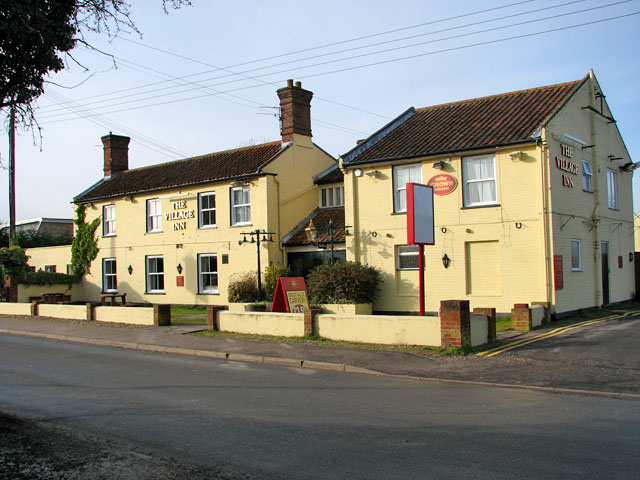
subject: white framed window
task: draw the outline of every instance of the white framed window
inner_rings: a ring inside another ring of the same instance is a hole
[[[468,207],[489,205],[493,205],[497,203],[497,193],[496,176],[495,157],[492,153],[488,155],[481,155],[462,158],[463,181],[464,183],[463,194],[464,206]]]
[[[250,186],[244,186],[231,188],[230,194],[231,196],[231,226],[240,225],[249,225],[251,221],[250,202]]]
[[[321,188],[320,193],[320,206],[323,208],[342,206],[344,205],[344,186],[336,186],[334,187],[329,187]]]
[[[162,214],[161,199],[151,199],[147,201],[147,233],[162,232]]]
[[[571,239],[571,271],[582,271],[581,256],[581,239]]]
[[[216,201],[215,192],[206,192],[198,194],[199,218],[199,228],[212,228],[216,226]]]
[[[56,273],[57,270],[56,265],[45,265],[44,272]]]
[[[406,191],[406,183],[422,183],[422,164],[413,164],[411,165],[393,166],[394,208],[394,213],[407,212]]]
[[[116,235],[116,210],[115,205],[104,205],[103,208],[103,236],[112,236]]]
[[[198,293],[205,294],[218,294],[217,254],[198,254]]]
[[[419,245],[401,245],[397,246],[396,253],[396,270],[419,270]]]
[[[592,173],[591,164],[588,160],[584,159],[582,160],[583,168],[583,190],[587,192],[593,192],[592,179]]]
[[[117,281],[116,258],[103,258],[103,292],[113,292],[117,291]]]
[[[164,293],[164,263],[162,255],[146,256],[146,281],[147,293]]]
[[[618,209],[617,181],[617,174],[615,170],[611,169],[607,169],[607,179],[608,201],[608,207],[611,209]]]

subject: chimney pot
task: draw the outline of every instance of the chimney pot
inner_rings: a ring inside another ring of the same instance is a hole
[[[293,79],[288,79],[287,82],[287,87],[293,87]]]
[[[110,132],[109,135],[101,137],[104,149],[104,176],[108,177],[116,173],[128,170],[128,146],[130,141],[130,137],[114,135]]]
[[[295,81],[295,85],[297,88],[301,88],[301,81],[297,81],[296,83]]]

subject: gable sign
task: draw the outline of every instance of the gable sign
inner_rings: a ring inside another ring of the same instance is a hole
[[[430,178],[426,185],[433,187],[433,191],[434,195],[446,195],[452,193],[456,188],[458,183],[456,178],[450,175],[446,174],[440,174]]]

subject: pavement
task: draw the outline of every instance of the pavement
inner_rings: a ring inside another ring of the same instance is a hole
[[[523,345],[495,356],[459,356],[438,354],[431,350],[394,351],[381,348],[349,348],[324,345],[188,335],[193,332],[206,329],[206,324],[181,324],[164,327],[127,325],[36,317],[0,316],[0,334],[6,334],[45,338],[55,340],[170,354],[184,355],[226,361],[233,361],[374,375],[379,375],[435,382],[475,384],[503,388],[515,388],[565,394],[600,396],[640,400],[640,377],[637,370],[614,369],[609,365],[585,364],[521,355],[517,352],[534,342],[552,342],[559,328],[553,322],[549,327],[528,332],[505,332],[499,335],[499,339],[514,347],[519,343]],[[604,317],[603,322],[628,322],[640,320],[640,311],[627,311]],[[598,327],[585,321],[584,329]],[[576,331],[577,327],[561,334],[567,336]]]

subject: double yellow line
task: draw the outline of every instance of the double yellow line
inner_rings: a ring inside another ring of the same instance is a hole
[[[504,352],[558,335],[562,334],[575,329],[604,322],[613,319],[624,317],[639,312],[628,312],[623,315],[615,315],[602,318],[595,320],[589,320],[568,326],[555,329],[546,333],[520,340],[488,350],[476,354],[477,356],[492,357]]]

